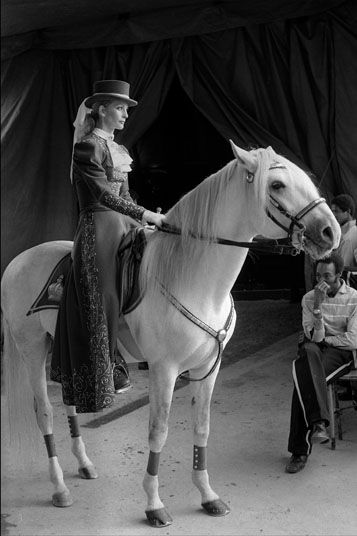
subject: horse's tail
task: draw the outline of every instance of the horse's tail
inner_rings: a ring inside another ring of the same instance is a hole
[[[20,468],[29,467],[29,463],[34,461],[38,452],[41,437],[37,423],[34,408],[34,398],[29,379],[25,363],[18,349],[7,319],[2,314],[3,354],[3,371],[5,392],[4,415],[2,426],[2,435],[5,444],[5,448],[9,450],[9,463],[16,463],[15,468]]]

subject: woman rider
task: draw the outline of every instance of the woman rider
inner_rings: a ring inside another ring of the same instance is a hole
[[[132,228],[147,223],[160,226],[165,216],[150,211],[134,203],[130,196],[127,176],[132,161],[125,147],[114,142],[114,130],[123,130],[128,114],[128,108],[138,104],[128,96],[130,87],[127,82],[115,80],[103,80],[95,83],[93,95],[85,99],[79,108],[75,124],[74,143],[71,176],[80,210],[78,226],[75,234],[70,272],[67,276],[57,322],[51,365],[51,379],[62,384],[64,404],[75,406],[78,413],[95,412],[112,405],[114,392],[113,376],[120,309],[117,287],[118,275],[118,255],[123,239]]]

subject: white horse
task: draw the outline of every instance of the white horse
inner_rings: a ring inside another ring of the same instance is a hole
[[[125,319],[134,341],[149,364],[150,387],[149,458],[143,484],[147,497],[146,515],[151,525],[161,527],[169,525],[172,520],[159,496],[158,472],[160,455],[168,435],[168,422],[174,387],[178,376],[188,369],[192,396],[192,413],[194,453],[192,479],[201,496],[201,504],[209,515],[220,516],[228,513],[229,509],[210,485],[206,461],[206,452],[209,430],[211,396],[219,369],[221,353],[234,332],[236,317],[230,293],[243,265],[251,242],[256,235],[274,239],[288,238],[297,249],[303,249],[315,259],[328,255],[339,243],[340,227],[308,175],[298,167],[269,148],[246,151],[231,143],[235,158],[188,193],[166,215],[169,233],[156,230],[149,237],[141,267],[141,279],[144,296],[141,302]],[[8,377],[8,399],[12,427],[20,427],[19,439],[26,443],[30,433],[29,427],[37,427],[26,411],[33,413],[30,403],[19,409],[19,398],[25,387],[19,382],[21,361],[26,366],[34,398],[37,423],[48,447],[50,478],[54,488],[52,499],[54,506],[68,506],[73,503],[55,451],[51,446],[53,430],[53,412],[47,393],[45,362],[55,330],[57,310],[44,310],[26,317],[27,311],[43,288],[57,262],[71,250],[72,242],[56,241],[36,246],[20,254],[8,266],[2,278],[2,306],[3,310],[5,370]],[[72,451],[78,461],[79,473],[84,478],[96,478],[96,471],[86,453],[77,422],[76,434],[72,434]],[[76,407],[66,406],[67,416],[76,418]]]

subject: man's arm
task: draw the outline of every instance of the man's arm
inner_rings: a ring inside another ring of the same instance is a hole
[[[321,307],[321,303],[314,299],[314,301],[306,300],[306,297],[304,295],[302,302],[302,320],[304,332],[307,338],[314,342],[322,342],[325,337],[325,328],[323,318],[320,307]],[[319,309],[320,313],[315,312]]]
[[[338,335],[333,335],[325,337],[325,342],[333,346],[342,348],[348,350],[353,350],[357,349],[357,304],[353,309],[352,314],[349,316],[345,333]]]

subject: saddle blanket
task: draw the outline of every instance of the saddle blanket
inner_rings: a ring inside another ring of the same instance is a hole
[[[119,293],[120,309],[125,315],[137,307],[142,299],[139,286],[139,272],[142,256],[147,243],[145,232],[143,228],[139,227],[131,230],[125,238],[119,252]],[[65,280],[70,268],[71,262],[71,253],[68,253],[57,263],[50,276],[39,295],[34,302],[27,313],[27,316],[45,309],[58,309],[62,297],[64,284]]]
[[[27,316],[45,309],[58,309],[61,298],[62,297],[64,282],[69,270],[71,261],[71,253],[68,253],[59,261],[53,270],[48,280],[39,295],[34,302],[27,313]]]

